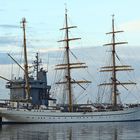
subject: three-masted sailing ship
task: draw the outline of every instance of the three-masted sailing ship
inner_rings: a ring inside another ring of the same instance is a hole
[[[73,102],[72,84],[76,83],[80,85],[82,84],[80,83],[89,83],[91,82],[86,80],[84,81],[82,80],[78,81],[74,80],[71,76],[71,69],[81,68],[84,67],[82,68],[88,67],[83,63],[74,63],[70,62],[69,53],[69,43],[70,41],[80,39],[78,38],[69,38],[69,29],[74,28],[76,27],[74,26],[68,26],[67,14],[66,10],[65,17],[65,27],[61,29],[66,31],[66,35],[65,39],[60,41],[61,42],[65,42],[66,59],[66,63],[60,64],[56,66],[56,69],[59,70],[65,69],[66,71],[64,78],[64,80],[62,81],[57,82],[56,84],[66,84],[68,91],[68,96],[69,100],[67,108],[65,110],[61,110],[61,108],[57,108],[57,106],[52,106],[48,103],[45,108],[19,108],[6,107],[0,108],[0,116],[2,120],[2,123],[78,123],[99,122],[111,122],[132,121],[140,121],[140,108],[139,106],[131,108],[130,107],[126,108],[122,107],[120,108],[117,102],[118,90],[118,85],[135,84],[135,83],[122,82],[118,81],[117,76],[117,71],[121,71],[132,70],[131,66],[125,65],[122,66],[116,65],[115,53],[116,55],[116,48],[115,50],[116,45],[123,44],[127,42],[116,42],[115,39],[115,34],[123,31],[116,31],[114,27],[114,16],[112,19],[112,31],[107,34],[112,34],[112,42],[106,45],[112,46],[112,65],[110,66],[102,67],[101,71],[104,72],[110,72],[112,73],[111,82],[109,83],[103,83],[99,86],[107,85],[111,86],[112,92],[112,107],[108,109],[104,110],[95,110],[93,109],[89,111],[90,110],[82,110],[78,111],[79,107],[79,106],[75,109]],[[31,84],[30,80],[26,79],[25,82],[26,93],[29,93],[27,97],[28,101],[31,101],[30,94],[32,88],[30,85]],[[49,98],[45,98],[48,100],[49,102]],[[26,65],[26,70],[28,66]],[[27,78],[29,78],[28,76],[27,74]],[[24,21],[23,24],[25,24]],[[28,86],[29,83],[29,87]]]

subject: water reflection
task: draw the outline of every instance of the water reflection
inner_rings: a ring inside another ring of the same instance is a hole
[[[140,122],[132,122],[130,123],[96,123],[76,124],[45,124],[19,125],[4,125],[0,130],[0,140],[86,140],[122,140],[120,139],[127,140],[136,140],[140,139]]]

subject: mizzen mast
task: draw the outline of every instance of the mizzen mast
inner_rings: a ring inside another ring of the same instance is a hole
[[[117,80],[117,72],[120,71],[130,71],[134,69],[130,68],[132,67],[128,65],[124,65],[120,66],[116,65],[116,46],[119,45],[123,44],[127,44],[127,42],[116,42],[115,37],[116,34],[119,33],[124,32],[122,31],[116,31],[114,25],[114,15],[112,15],[112,31],[105,34],[111,34],[112,36],[112,42],[108,44],[103,45],[106,46],[111,46],[112,48],[111,52],[112,58],[112,65],[110,66],[101,67],[100,73],[101,72],[112,72],[111,83],[104,83],[100,84],[100,86],[104,85],[108,85],[112,87],[112,100],[113,110],[117,110],[117,102],[118,90],[117,86],[120,85],[122,85],[124,88],[124,85],[133,84],[137,84],[133,82],[121,82]]]
[[[29,82],[28,69],[28,65],[27,54],[26,41],[26,37],[25,26],[26,20],[27,19],[23,18],[21,24],[22,22],[23,34],[23,40],[24,54],[24,66],[25,72],[24,70],[25,78],[25,84],[26,98],[27,99],[29,100],[30,99],[29,90],[30,92]]]

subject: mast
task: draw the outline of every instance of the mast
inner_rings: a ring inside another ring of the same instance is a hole
[[[111,46],[112,50],[111,49],[112,61],[112,66],[106,66],[101,68],[100,72],[112,72],[111,83],[104,83],[100,84],[100,86],[104,85],[108,85],[112,87],[112,100],[113,110],[117,110],[117,103],[118,89],[118,85],[122,85],[124,88],[124,85],[133,84],[137,84],[133,82],[121,82],[117,80],[117,72],[120,71],[130,71],[134,69],[130,68],[132,67],[128,65],[124,65],[120,66],[116,65],[116,46],[119,45],[123,44],[127,44],[127,42],[116,42],[115,37],[116,33],[120,33],[124,31],[116,31],[114,25],[114,15],[112,15],[112,31],[105,34],[111,34],[112,36],[112,42],[108,44],[103,45],[106,46]]]
[[[36,60],[34,62],[34,68],[36,72],[36,77],[38,81],[38,78],[39,66],[41,62],[41,60],[39,60],[39,54],[37,52],[35,58],[36,56]]]
[[[38,57],[38,53],[36,53],[36,76],[38,80],[38,74],[39,64]]]
[[[79,84],[82,83],[90,83],[90,81],[76,81],[71,78],[71,69],[81,68],[85,68],[88,66],[85,66],[85,63],[71,63],[70,60],[70,55],[69,42],[73,40],[77,40],[82,38],[69,38],[69,29],[78,27],[76,26],[68,26],[68,21],[67,12],[67,8],[65,11],[65,27],[59,30],[65,30],[66,35],[64,40],[57,41],[60,42],[65,42],[66,58],[66,64],[62,64],[56,65],[56,70],[66,69],[65,70],[67,71],[67,75],[65,76],[66,80],[67,81],[58,82],[55,84],[67,84],[68,91],[69,105],[69,112],[72,112],[73,110],[73,106],[72,91],[72,84],[75,83]]]
[[[69,94],[68,92],[69,96],[69,110],[71,113],[73,109],[72,108],[72,95],[71,80],[70,65],[69,50],[69,40],[68,42],[69,36],[68,24],[67,17],[67,9],[65,14],[66,26],[66,50],[67,64],[67,74],[68,74],[66,78],[68,83],[68,90]]]
[[[28,69],[28,65],[27,54],[26,41],[26,35],[25,28],[26,20],[27,19],[23,18],[21,24],[22,22],[23,34],[23,39],[24,53],[24,66],[25,72],[24,70],[25,78],[25,84],[26,98],[27,99],[29,100],[30,98],[29,92],[30,92],[29,82]]]
[[[112,93],[113,97],[113,106],[116,107],[117,103],[117,91],[116,76],[116,70],[115,65],[116,67],[115,53],[115,36],[114,21],[114,14],[112,17],[112,37],[113,41],[112,46],[112,61],[113,67],[112,76],[111,81],[112,79],[112,85],[113,91],[112,89],[113,95]]]

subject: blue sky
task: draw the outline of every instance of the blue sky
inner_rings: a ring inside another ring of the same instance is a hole
[[[139,46],[140,22],[139,8],[140,2],[139,0],[96,0],[88,0],[84,1],[78,0],[19,0],[6,0],[2,1],[2,0],[0,2],[1,7],[0,10],[0,20],[1,18],[0,29],[1,33],[0,36],[2,37],[3,41],[0,42],[0,47],[5,43],[7,47],[11,43],[17,45],[15,42],[18,42],[21,35],[20,22],[23,17],[26,17],[27,21],[27,36],[34,47],[34,44],[36,48],[40,47],[40,43],[44,47],[57,47],[56,41],[59,39],[61,34],[59,30],[63,25],[64,21],[65,3],[67,4],[68,11],[70,24],[78,25],[77,33],[82,39],[83,46],[95,46],[104,44],[106,41],[106,37],[105,33],[111,30],[111,15],[115,14],[116,25],[117,29],[124,29],[125,33],[122,38],[128,40],[129,45]],[[10,47],[7,48],[10,49]]]
[[[138,72],[140,67],[138,66],[140,58],[139,56],[140,38],[140,1],[138,0],[58,0],[0,0],[0,6],[1,4],[0,13],[0,64],[11,64],[10,60],[6,54],[7,52],[12,54],[17,59],[20,53],[22,44],[22,30],[20,27],[20,22],[24,16],[27,21],[27,44],[29,52],[33,52],[34,53],[38,51],[42,53],[43,59],[47,59],[45,55],[47,52],[51,52],[56,50],[61,46],[56,42],[62,38],[63,34],[59,29],[63,27],[64,23],[65,4],[67,5],[68,13],[69,18],[68,19],[70,25],[75,25],[79,27],[75,30],[73,29],[71,33],[73,37],[81,37],[82,39],[71,46],[81,48],[91,47],[92,50],[88,50],[86,53],[92,56],[88,56],[83,53],[83,49],[80,50],[84,57],[84,58],[92,68],[91,72],[97,70],[97,66],[102,63],[101,59],[95,61],[102,53],[97,48],[97,46],[101,46],[105,43],[109,43],[110,38],[105,35],[105,33],[111,31],[111,15],[115,13],[115,27],[120,30],[124,30],[125,32],[117,38],[120,41],[129,41],[128,50],[130,46],[131,48],[129,52],[133,52],[134,49],[135,58],[132,58],[132,62],[128,59],[131,63],[136,69],[137,73],[136,75],[138,80],[140,81],[140,76],[138,76]],[[10,77],[8,65],[3,65],[3,69],[0,70],[0,75],[4,75],[6,77]],[[129,53],[128,52],[123,55],[127,58]],[[3,86],[0,88],[4,89],[4,82],[2,81]],[[53,53],[51,57],[56,57]],[[93,61],[89,60],[89,58],[93,58]],[[95,71],[94,75],[96,76],[96,71]],[[93,53],[90,52],[93,51]]]

